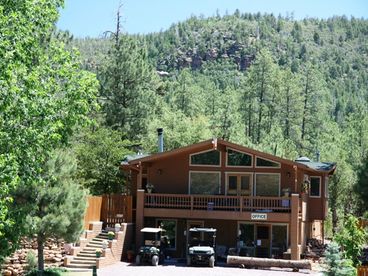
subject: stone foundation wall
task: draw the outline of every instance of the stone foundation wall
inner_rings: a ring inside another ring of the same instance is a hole
[[[20,244],[21,244],[20,248],[13,254],[9,257],[5,259],[5,262],[1,270],[1,275],[11,276],[14,275],[25,275],[28,265],[26,259],[28,252],[33,251],[37,262],[37,242],[35,238],[33,239],[23,238]],[[45,268],[52,267],[60,267],[63,263],[63,259],[65,255],[64,245],[64,241],[50,238],[46,242],[44,248],[44,252]]]

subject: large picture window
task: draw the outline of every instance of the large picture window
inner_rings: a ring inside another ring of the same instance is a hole
[[[313,177],[313,175],[310,179],[310,196],[313,197],[320,197],[321,193],[321,178],[319,177]]]
[[[246,167],[251,167],[252,165],[252,156],[248,154],[238,151],[230,149],[227,149],[227,166]]]
[[[220,172],[192,172],[194,171],[190,172],[190,194],[216,194],[220,193]]]
[[[160,219],[158,220],[157,221],[157,227],[159,227],[166,230],[162,232],[161,238],[161,242],[165,244],[162,245],[167,249],[176,249],[176,238],[177,224],[176,220]]]
[[[209,150],[211,151],[207,151],[190,155],[190,165],[205,166],[220,166],[220,152],[216,150]]]
[[[280,194],[280,175],[278,174],[262,174],[260,173],[255,175],[255,181],[256,189],[255,187],[256,192],[256,196],[279,196]]]

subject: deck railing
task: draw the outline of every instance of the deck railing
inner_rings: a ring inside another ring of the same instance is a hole
[[[145,208],[157,208],[178,209],[197,210],[220,211],[240,211],[249,212],[253,211],[272,212],[290,212],[290,198],[281,197],[237,196],[209,195],[195,195],[173,194],[147,194],[145,196]]]

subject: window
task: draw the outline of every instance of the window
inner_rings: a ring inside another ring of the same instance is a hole
[[[280,168],[280,163],[276,162],[266,159],[258,157],[256,157],[256,167],[278,168]]]
[[[227,194],[230,195],[244,195],[248,196],[252,194],[252,174],[243,174],[229,173],[225,173],[228,175],[227,178]]]
[[[280,194],[280,175],[278,174],[256,174],[256,184],[255,182],[256,188],[256,196],[279,196]]]
[[[310,182],[310,196],[313,197],[320,197],[321,191],[321,184],[320,186],[321,178],[319,177],[311,177]]]
[[[230,149],[227,149],[227,166],[231,166],[250,167],[252,166],[252,156],[248,154],[234,150]]]
[[[220,193],[220,172],[192,172],[194,171],[190,172],[190,194],[216,194]]]
[[[157,227],[159,227],[165,230],[165,231],[162,232],[161,240],[166,242],[164,243],[166,244],[161,244],[168,249],[176,249],[176,220],[168,220],[164,219],[166,220],[157,220]]]
[[[283,254],[287,249],[288,247],[288,241],[287,236],[288,238],[288,232],[287,225],[274,225],[276,224],[272,225],[272,255],[277,258],[282,258]]]
[[[214,166],[220,166],[220,152],[216,150],[209,150],[211,151],[207,151],[190,155],[190,165],[195,165]]]

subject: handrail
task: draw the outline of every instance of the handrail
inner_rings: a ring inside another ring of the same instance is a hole
[[[210,210],[223,211],[236,211],[241,212],[256,211],[271,212],[275,211],[280,212],[290,212],[291,208],[290,197],[271,197],[249,196],[236,196],[214,195],[197,195],[175,194],[169,194],[145,193],[145,208],[160,208],[177,209],[200,210],[205,210],[212,211]]]

